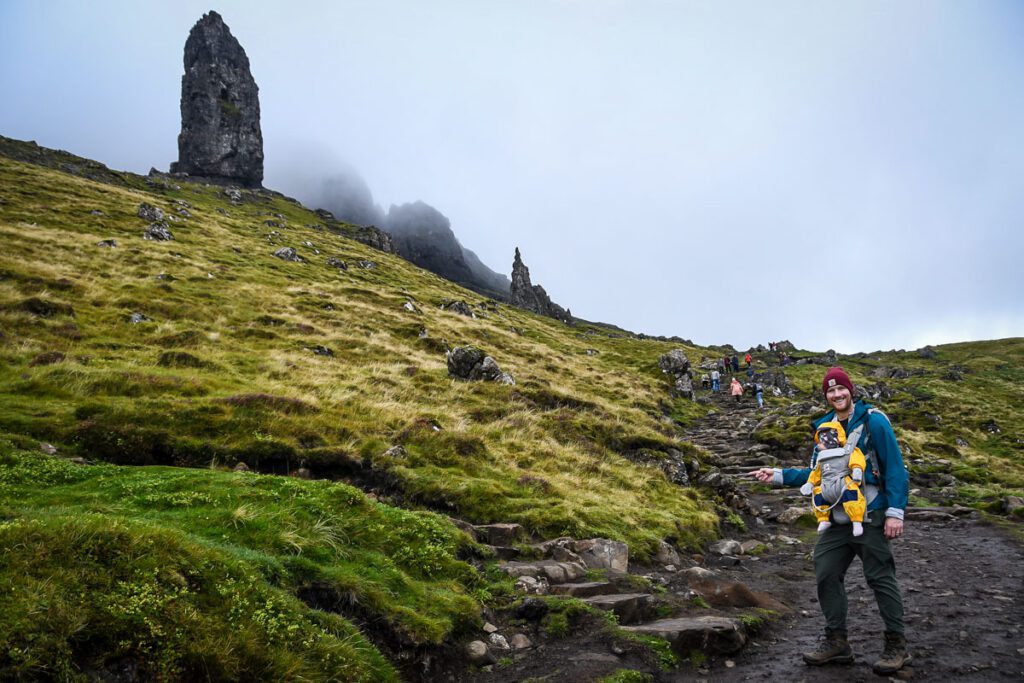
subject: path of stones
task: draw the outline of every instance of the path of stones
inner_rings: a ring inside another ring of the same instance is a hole
[[[846,580],[850,603],[850,640],[857,657],[853,665],[810,668],[801,661],[800,654],[815,647],[824,622],[816,600],[811,556],[815,535],[813,529],[785,525],[776,518],[789,508],[807,506],[796,490],[766,491],[742,475],[775,460],[748,437],[758,421],[767,415],[746,398],[739,404],[723,392],[712,397],[717,410],[689,431],[686,439],[708,450],[723,476],[736,483],[752,513],[743,514],[747,530],[730,535],[754,554],[684,556],[676,568],[629,566],[630,573],[646,576],[666,589],[659,595],[629,591],[629,580],[584,583],[574,570],[562,578],[562,568],[517,569],[514,562],[506,567],[511,574],[550,576],[551,591],[583,597],[594,605],[615,611],[623,625],[671,639],[680,637],[678,650],[689,652],[696,646],[708,654],[683,662],[676,670],[664,672],[637,649],[609,639],[599,620],[581,624],[566,638],[546,638],[528,615],[493,615],[499,632],[521,644],[525,634],[531,646],[505,651],[491,647],[498,664],[447,677],[451,680],[505,683],[516,681],[576,682],[597,680],[623,668],[651,673],[656,681],[749,681],[884,680],[870,670],[882,647],[882,624],[856,559]],[[891,680],[948,681],[1024,681],[1024,551],[1017,526],[1016,536],[981,519],[977,513],[965,508],[908,509],[905,538],[893,544],[906,612],[908,644],[914,661]],[[780,615],[761,630],[747,634],[740,615],[755,613],[755,606],[773,608]],[[573,560],[570,545],[560,559]],[[697,594],[712,607],[698,606]],[[795,460],[781,466],[801,466]]]

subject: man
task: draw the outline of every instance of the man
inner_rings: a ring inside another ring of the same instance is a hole
[[[825,375],[821,388],[832,411],[816,421],[815,427],[827,421],[838,420],[868,458],[868,470],[864,476],[863,492],[868,503],[863,535],[854,537],[849,519],[839,506],[831,511],[832,525],[819,536],[814,551],[814,564],[819,603],[826,619],[825,638],[817,650],[802,655],[807,664],[852,663],[854,656],[847,639],[847,599],[844,584],[845,573],[855,556],[861,559],[866,580],[874,595],[885,627],[883,655],[873,666],[877,674],[893,674],[912,660],[906,651],[901,594],[895,576],[895,565],[889,541],[903,536],[903,519],[908,497],[908,475],[892,428],[886,416],[862,401],[854,401],[852,381],[840,367],[833,367]],[[762,469],[753,472],[758,480],[778,486],[800,486],[808,480],[810,468]]]
[[[720,379],[721,375],[718,369],[716,367],[711,373],[712,392],[718,392],[720,387]]]

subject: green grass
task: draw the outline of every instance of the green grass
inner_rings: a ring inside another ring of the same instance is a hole
[[[435,646],[452,634],[478,624],[479,606],[469,593],[482,582],[476,572],[455,557],[467,538],[442,517],[384,506],[343,484],[192,469],[76,465],[53,457],[22,452],[0,440],[0,547],[7,548],[0,569],[0,651],[0,671],[27,675],[56,675],[113,665],[120,657],[138,661],[154,677],[189,677],[201,670],[223,671],[226,678],[272,678],[332,672],[345,679],[375,680],[393,678],[394,671],[350,619],[378,621],[374,637]]]
[[[6,552],[0,576],[0,677],[76,679],[103,676],[121,666],[142,666],[141,678],[303,679],[388,680],[399,676],[389,658],[393,650],[448,644],[477,621],[482,602],[509,602],[512,582],[458,561],[468,542],[443,515],[478,523],[518,522],[537,537],[607,537],[628,542],[632,558],[647,559],[665,538],[694,549],[717,534],[720,521],[706,491],[671,485],[656,464],[670,448],[700,456],[679,434],[707,413],[707,405],[671,397],[657,358],[679,347],[696,363],[719,350],[638,338],[592,324],[569,326],[491,301],[357,241],[365,230],[324,218],[277,194],[245,190],[236,204],[219,187],[112,171],[93,162],[0,138],[0,532]],[[909,352],[879,352],[839,358],[861,386],[882,366],[920,374],[885,382],[896,394],[877,404],[892,417],[913,471],[951,474],[960,481],[958,501],[993,510],[1005,494],[1024,495],[1024,435],[1016,422],[1024,396],[1024,339],[939,346],[934,360]],[[460,382],[447,377],[445,349],[469,343],[484,350],[517,379],[515,386]],[[808,415],[794,414],[763,427],[755,437],[783,452],[806,447]],[[145,201],[172,215],[183,200],[193,217],[170,222],[174,242],[145,242],[136,208]],[[784,368],[801,401],[817,395],[823,365]],[[544,628],[553,635],[569,633],[580,614],[569,603],[553,610]],[[38,454],[41,440],[98,464],[84,467]],[[447,300],[464,300],[482,314],[474,320],[439,308]],[[292,264],[271,256],[278,247],[293,246],[306,261]],[[235,474],[229,470],[242,462],[262,474]],[[347,271],[326,265],[328,256],[348,262]],[[301,468],[317,480],[287,477]]]

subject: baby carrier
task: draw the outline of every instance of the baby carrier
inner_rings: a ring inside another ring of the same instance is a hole
[[[818,427],[815,438],[820,448],[816,448],[811,463],[811,472],[800,492],[812,496],[811,505],[819,524],[818,531],[822,533],[831,526],[830,515],[838,523],[853,522],[853,534],[858,537],[863,531],[862,523],[865,517],[867,501],[859,486],[864,482],[865,456],[857,446],[866,423],[862,423],[847,436],[840,422],[826,422]]]

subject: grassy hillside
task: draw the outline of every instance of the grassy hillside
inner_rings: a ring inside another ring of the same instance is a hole
[[[478,623],[481,606],[501,587],[465,561],[482,551],[449,520],[520,523],[537,536],[611,537],[629,542],[633,558],[648,556],[663,538],[690,549],[717,535],[720,506],[710,491],[671,484],[655,464],[672,448],[705,460],[708,456],[681,440],[679,425],[701,417],[709,405],[671,398],[657,358],[672,348],[683,348],[694,363],[720,350],[645,339],[589,323],[568,326],[484,298],[353,239],[359,229],[334,223],[275,193],[225,189],[163,177],[144,178],[4,138],[0,140],[0,544],[0,672],[26,678],[118,676],[128,670],[145,678],[296,679],[386,680],[397,677],[392,652],[439,646]],[[876,402],[892,416],[913,467],[938,489],[954,479],[948,498],[996,509],[1004,496],[1024,490],[1021,415],[1024,339],[942,346],[934,359],[897,351],[839,358],[861,385],[886,381],[890,396]],[[805,364],[783,368],[801,396],[768,401],[791,411],[759,427],[758,436],[782,455],[803,449],[823,365]],[[449,379],[445,350],[467,344],[480,347],[516,378],[515,386]],[[174,241],[144,241],[143,202],[165,211]],[[272,254],[291,246],[304,260],[285,262]],[[473,318],[450,310],[451,301],[467,302]],[[872,378],[881,368],[898,368],[898,378]],[[242,462],[255,472],[232,472]],[[777,359],[763,354],[757,368]]]

